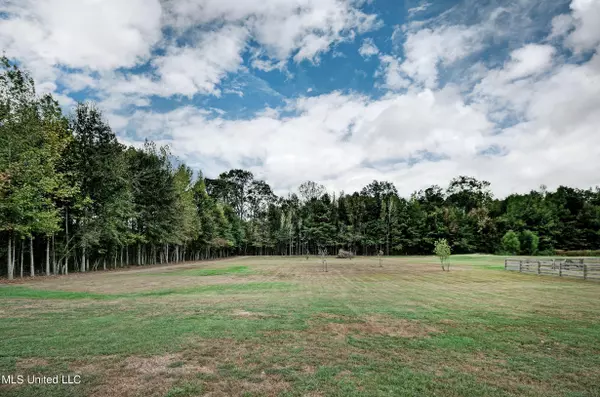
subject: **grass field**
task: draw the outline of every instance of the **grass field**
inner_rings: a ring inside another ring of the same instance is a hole
[[[0,396],[180,397],[201,395],[221,396],[600,396],[600,283],[506,272],[501,256],[453,256],[451,272],[443,272],[433,257],[385,257],[381,268],[377,258],[329,259],[329,273],[322,272],[318,259],[271,257],[236,258],[221,261],[37,279],[0,287],[0,375],[81,375],[81,385],[1,385]]]

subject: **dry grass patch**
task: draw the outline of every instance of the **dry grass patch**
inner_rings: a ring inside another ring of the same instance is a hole
[[[143,357],[145,356],[132,356],[124,358],[114,356],[98,357],[87,360],[74,361],[70,366],[71,370],[82,375],[83,380],[91,377],[98,380],[98,383],[91,387],[90,397],[134,397],[141,396],[148,397],[163,396],[177,383],[187,379],[192,381],[197,373],[214,373],[214,369],[208,367],[187,359],[181,354],[168,354]]]
[[[243,310],[237,310],[232,313],[232,314],[237,317],[254,318],[261,318],[276,317],[275,315],[259,312],[251,312]]]
[[[291,385],[287,382],[279,375],[266,375],[266,374],[255,381],[234,379],[223,379],[219,381],[205,383],[203,389],[203,396],[208,397],[225,397],[246,395],[277,396],[286,391],[290,390]]]
[[[16,366],[17,371],[27,371],[33,369],[37,367],[44,367],[48,365],[49,364],[48,360],[41,358],[34,358],[17,359]]]
[[[382,316],[368,316],[361,322],[344,322],[346,323],[332,322],[328,323],[323,326],[316,327],[316,332],[324,332],[332,334],[340,338],[344,338],[348,335],[357,333],[359,334],[378,335],[407,338],[421,338],[426,337],[433,333],[442,332],[434,327],[427,325],[415,320],[398,319]]]

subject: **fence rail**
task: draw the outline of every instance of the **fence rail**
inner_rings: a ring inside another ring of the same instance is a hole
[[[516,271],[526,273],[530,273],[542,275],[552,275],[564,277],[575,277],[590,280],[600,281],[600,258],[571,258],[549,259],[515,259],[509,258],[505,259],[505,270]]]

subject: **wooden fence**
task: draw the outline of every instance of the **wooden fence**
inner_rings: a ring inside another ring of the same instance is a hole
[[[505,261],[505,270],[517,271],[525,273],[532,273],[542,275],[552,275],[568,277],[574,277],[592,280],[600,281],[600,258],[564,258],[550,259],[546,258],[536,259],[532,258],[524,259],[513,259],[507,258]]]

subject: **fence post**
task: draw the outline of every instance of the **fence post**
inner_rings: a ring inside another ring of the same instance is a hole
[[[562,276],[562,266],[563,262],[561,259],[559,262],[559,276]]]
[[[541,272],[541,261],[538,260],[538,276]]]
[[[519,272],[522,272],[522,260],[519,260]]]
[[[504,270],[507,270],[507,259],[505,259],[504,264]]]
[[[583,276],[584,280],[587,279],[587,264],[584,263],[583,266]]]

